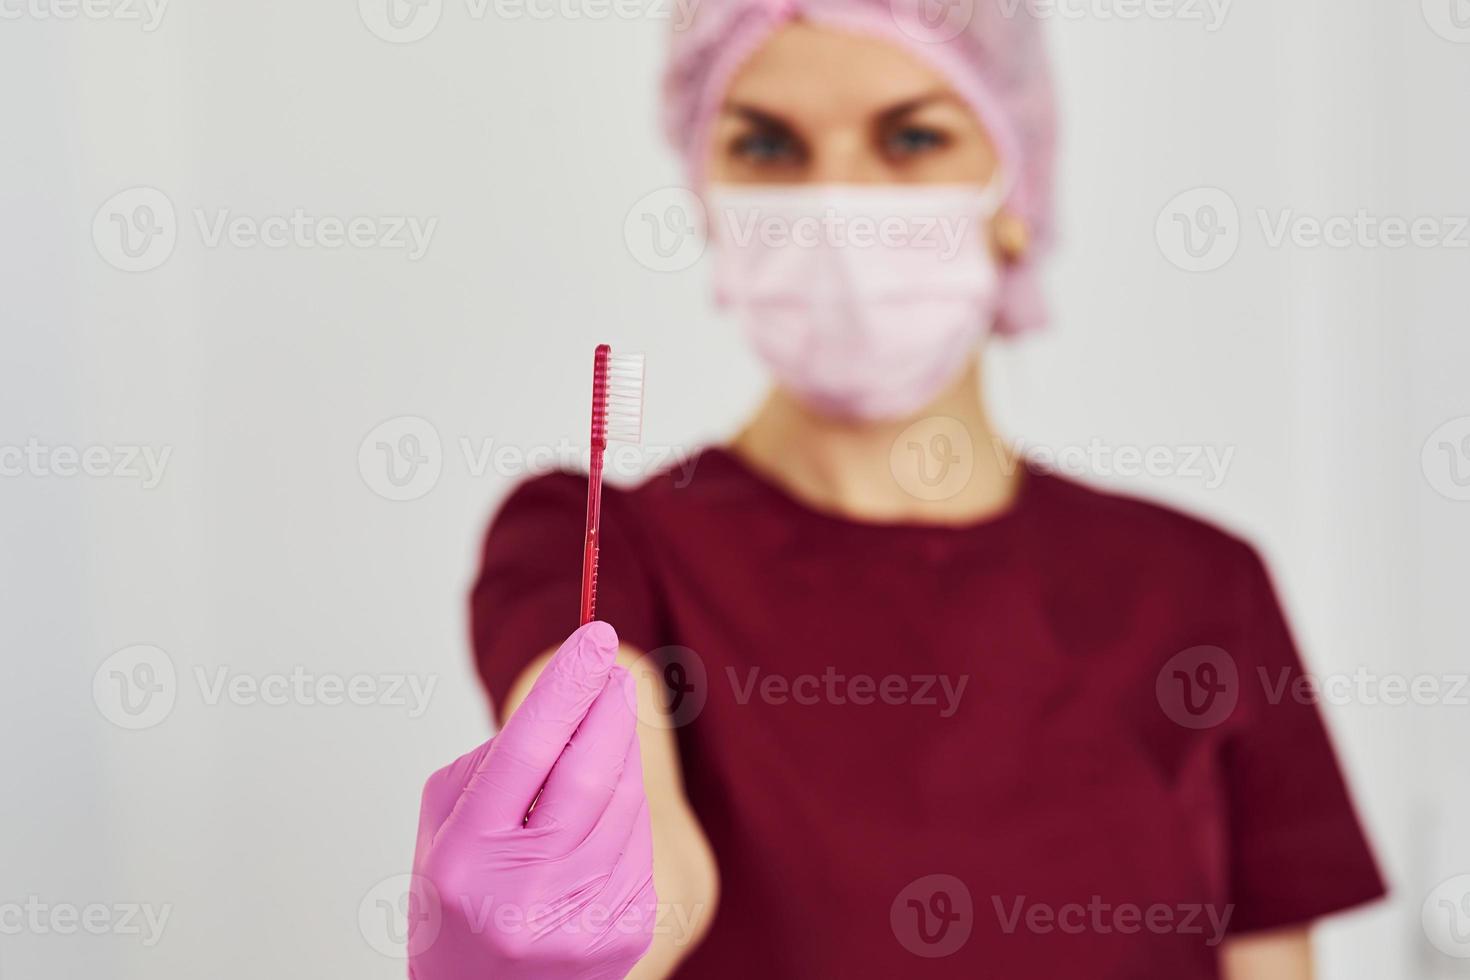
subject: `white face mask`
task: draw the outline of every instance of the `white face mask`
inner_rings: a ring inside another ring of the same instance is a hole
[[[994,319],[999,291],[1000,272],[988,246],[988,227],[1002,196],[999,181],[989,187],[864,185],[714,186],[708,197],[711,236],[715,244],[716,302],[734,311],[755,348],[780,384],[822,414],[867,420],[903,418],[920,411],[958,377]]]

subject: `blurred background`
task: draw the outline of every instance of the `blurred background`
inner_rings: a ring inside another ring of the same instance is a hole
[[[256,0],[0,0],[0,637],[6,667],[0,689],[0,978],[399,977],[405,973],[396,923],[424,775],[488,736],[493,723],[469,664],[465,602],[483,529],[499,500],[526,474],[577,461],[585,428],[587,359],[598,340],[648,353],[645,448],[610,465],[627,480],[731,433],[764,384],[734,328],[709,311],[707,269],[654,114],[664,35],[682,14],[675,0]],[[992,404],[1012,439],[1065,472],[1172,503],[1252,536],[1270,558],[1312,671],[1349,680],[1325,707],[1393,889],[1392,899],[1321,929],[1322,976],[1335,980],[1470,977],[1470,659],[1464,618],[1470,548],[1470,191],[1470,6],[1464,1],[1239,3],[1228,0],[1057,0],[1047,13],[1063,114],[1061,244],[1047,274],[1056,318],[1048,335],[995,349],[986,366]]]

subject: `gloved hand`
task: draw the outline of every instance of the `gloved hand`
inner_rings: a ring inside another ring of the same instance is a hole
[[[613,664],[618,640],[610,625],[595,621],[574,632],[554,655],[519,708],[494,738],[429,778],[423,796],[410,900],[409,964],[411,980],[572,980],[609,980],[624,977],[651,943],[656,901],[652,871],[652,839],[637,738],[634,682],[626,670]]]

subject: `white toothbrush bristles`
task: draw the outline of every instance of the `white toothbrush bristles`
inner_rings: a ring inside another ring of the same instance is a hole
[[[637,445],[641,440],[644,378],[644,355],[611,353],[608,357],[607,366],[606,434],[608,439]]]

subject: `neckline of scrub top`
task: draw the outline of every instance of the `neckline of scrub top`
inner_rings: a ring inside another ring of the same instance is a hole
[[[964,522],[946,523],[915,521],[865,521],[822,508],[801,499],[757,470],[726,446],[708,446],[701,455],[716,461],[764,496],[802,520],[808,527],[820,526],[845,535],[867,535],[951,543],[988,541],[1019,528],[1033,507],[1047,477],[1020,461],[1017,486],[1009,501],[991,514]]]

